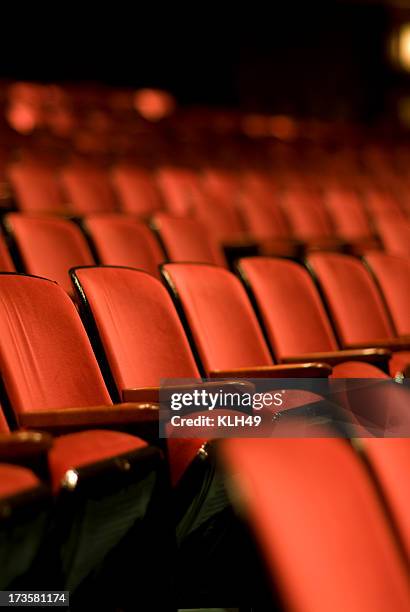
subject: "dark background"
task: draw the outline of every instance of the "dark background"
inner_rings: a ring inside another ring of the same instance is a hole
[[[217,5],[200,5],[175,13],[174,7],[166,9],[159,3],[148,16],[138,5],[109,6],[105,11],[96,5],[93,16],[71,11],[65,15],[64,4],[48,11],[47,19],[34,25],[27,18],[23,24],[4,27],[0,43],[0,78],[47,81],[96,81],[112,85],[162,87],[174,93],[181,104],[208,104],[229,107],[239,107],[245,110],[375,122],[390,112],[392,92],[403,84],[403,78],[394,73],[387,59],[387,37],[397,10],[387,3],[367,2],[332,2],[316,3],[290,2],[285,4],[274,2],[261,6],[235,3],[227,10]]]

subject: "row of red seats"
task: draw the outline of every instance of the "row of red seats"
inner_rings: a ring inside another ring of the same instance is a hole
[[[129,465],[128,453],[146,448],[145,444],[129,435],[103,431],[66,433],[77,428],[132,425],[141,432],[151,410],[144,405],[112,406],[79,316],[66,293],[54,283],[40,278],[4,273],[0,276],[1,314],[0,356],[5,395],[1,397],[19,425],[29,429],[37,428],[59,434],[48,457],[56,495],[62,486],[77,491],[77,479],[95,476],[92,463],[102,458],[118,460],[114,464],[119,471],[118,456]],[[304,537],[291,551],[295,567],[301,567],[302,579],[293,576],[282,556],[287,548],[287,537],[297,529],[297,524],[288,513],[295,481],[291,478],[285,487],[286,473],[290,476],[292,463],[286,460],[283,467],[284,482],[275,509],[286,511],[289,520],[285,540],[267,538],[261,547],[277,558],[274,571],[287,606],[291,607],[294,595],[286,592],[289,585],[299,593],[305,606],[311,586],[306,584],[308,561],[324,562],[334,578],[340,575],[343,555],[352,562],[352,555],[366,555],[367,564],[343,568],[341,585],[325,592],[318,583],[315,599],[321,594],[323,609],[338,600],[342,610],[346,602],[345,584],[350,585],[349,598],[360,610],[373,609],[375,599],[384,611],[388,602],[395,601],[395,609],[404,610],[406,588],[400,550],[382,513],[376,490],[366,477],[364,469],[345,443],[337,440],[314,440],[315,447],[297,440],[273,446],[263,442],[258,448],[266,454],[289,453],[317,469],[316,484],[298,505],[298,513],[312,504],[320,509],[312,536],[320,540],[320,526],[324,520],[330,531],[327,542],[334,541],[331,526],[338,515],[347,529],[363,530],[360,539],[349,539],[351,545],[336,537],[332,554],[319,546],[311,548],[306,560],[301,559]],[[148,401],[158,399],[157,381],[163,378],[197,378],[199,373],[185,333],[168,293],[160,281],[145,272],[113,267],[83,267],[74,271],[75,286],[86,318],[99,362],[109,368],[108,386],[125,399]],[[237,279],[218,267],[189,264],[168,264],[164,271],[178,291],[201,363],[208,375],[250,377],[262,371],[264,376],[296,375],[300,366],[273,366],[268,350],[244,290]],[[391,470],[391,462],[397,460],[399,471],[405,468],[399,454],[408,452],[408,445],[391,447],[370,445],[370,454],[399,534],[402,549],[410,550],[405,510],[409,492],[402,481],[392,488],[392,480],[384,475]],[[178,482],[202,441],[181,441],[169,439],[168,448],[174,482]],[[328,467],[338,474],[339,487],[328,489],[335,506],[332,519],[318,498],[318,485],[328,483]],[[268,498],[262,505],[270,521],[255,521],[254,530],[279,528]],[[383,591],[369,591],[366,575],[377,577],[388,568],[391,579],[383,582]],[[224,444],[228,467],[246,459],[231,443]],[[82,571],[69,575],[69,584],[74,585],[90,567],[84,565],[84,548],[76,547]],[[348,509],[336,501],[341,494],[350,500]],[[251,478],[260,477],[251,471],[255,464],[245,464],[242,469],[250,470]],[[99,529],[108,529],[108,517],[104,514]],[[402,388],[395,389],[395,404],[400,403]],[[95,490],[86,487],[84,493],[94,499]],[[98,466],[106,480],[107,464]],[[84,507],[80,504],[78,514],[84,522]],[[98,520],[90,508],[89,520]],[[116,475],[113,479],[114,489],[120,482]],[[129,546],[141,544],[129,538]],[[212,297],[206,289],[216,287]],[[329,461],[324,472],[323,456]],[[258,458],[252,446],[250,457]],[[130,482],[142,474],[137,470]],[[86,538],[93,537],[93,532],[81,535]],[[315,457],[321,456],[321,470]],[[216,275],[210,285],[210,275]]]
[[[409,263],[407,259],[376,251],[366,254],[366,267],[357,259],[350,255],[323,253],[313,253],[306,260],[322,289],[322,299],[305,269],[296,263],[259,257],[240,263],[240,269],[247,282],[252,277],[251,287],[260,291],[256,298],[260,310],[267,313],[273,351],[280,360],[299,354],[333,351],[338,348],[383,347],[395,351],[390,370],[392,375],[405,371],[409,358],[408,350],[410,327],[408,308],[409,282]],[[80,228],[72,221],[59,218],[26,216],[12,213],[5,217],[5,223],[18,255],[17,259],[23,271],[55,280],[71,294],[72,290],[68,273],[70,268],[97,263],[140,268],[158,277],[160,264],[167,258],[173,261],[196,261],[219,265],[224,263],[223,253],[195,220],[175,218],[159,213],[154,224],[166,253],[149,228],[135,218],[112,214],[91,216],[83,219],[83,227],[91,242],[91,248]],[[5,245],[0,243],[3,270],[14,270],[14,265]],[[306,321],[310,321],[311,331],[306,326]],[[213,287],[214,278],[208,282]]]
[[[51,166],[25,162],[10,167],[10,178],[19,208],[25,212],[82,215],[98,212],[111,212],[119,210],[145,218],[163,209],[177,216],[193,217],[202,221],[217,240],[223,243],[254,240],[266,254],[296,255],[303,245],[313,248],[349,249],[358,252],[379,246],[379,239],[387,252],[408,255],[410,223],[404,200],[400,201],[387,192],[368,188],[361,199],[354,189],[325,189],[323,193],[312,191],[307,188],[284,187],[279,190],[270,176],[266,174],[248,171],[238,176],[233,172],[211,169],[198,173],[191,168],[161,167],[155,174],[140,166],[122,164],[117,166],[111,175],[103,168],[87,164],[75,164],[62,171],[60,180],[55,169]]]

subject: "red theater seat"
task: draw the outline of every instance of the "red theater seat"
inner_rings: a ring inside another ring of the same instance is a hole
[[[88,216],[84,221],[84,226],[94,244],[100,264],[126,266],[141,269],[155,276],[159,276],[159,266],[164,260],[164,255],[158,242],[148,227],[142,222],[133,217],[115,214],[97,214]]]
[[[185,216],[191,214],[197,206],[197,200],[202,198],[203,195],[198,175],[192,169],[174,166],[163,166],[157,172],[157,179],[167,210],[174,215],[179,216]]]
[[[410,221],[405,219],[399,220],[388,214],[386,215],[379,215],[376,221],[377,225],[377,230],[383,246],[384,251],[390,254],[406,257],[410,257]]]
[[[79,292],[79,296],[85,296],[103,345],[110,369],[117,396],[121,397],[125,389],[137,389],[142,400],[158,401],[158,387],[162,379],[195,379],[200,377],[183,329],[171,300],[162,284],[147,273],[128,268],[110,267],[77,268],[74,273],[74,282]],[[172,451],[170,457],[174,481],[178,480],[188,462],[194,458],[204,440],[194,440],[187,445],[191,452],[184,455],[184,465],[175,464]],[[174,442],[178,449],[178,439]]]
[[[225,465],[233,501],[240,506],[242,515],[246,517],[264,559],[270,585],[276,589],[283,608],[297,612],[385,612],[392,610],[403,612],[408,609],[410,595],[406,566],[398,551],[377,494],[364,468],[346,441],[331,439],[232,440],[225,440],[220,448],[221,459]]]
[[[72,213],[80,216],[97,212],[112,212],[116,211],[118,207],[113,188],[111,184],[109,174],[106,169],[91,165],[78,163],[65,167],[61,174],[61,179]]]
[[[171,261],[186,261],[208,263],[224,266],[226,266],[226,260],[222,249],[204,225],[199,221],[193,218],[187,218],[171,216],[165,213],[159,213],[152,219],[152,226],[159,236],[162,244],[167,255],[167,259]]]
[[[299,255],[302,249],[303,244],[299,242],[292,237],[289,225],[285,215],[278,201],[278,194],[270,192],[269,197],[264,197],[258,193],[251,195],[245,192],[241,196],[239,202],[239,210],[246,228],[249,233],[258,243],[262,252],[269,255],[274,255],[291,257],[295,257]]]
[[[7,228],[13,238],[19,252],[25,271],[30,274],[41,276],[57,281],[68,293],[73,292],[68,273],[70,268],[76,265],[89,265],[94,263],[93,257],[86,241],[79,227],[74,223],[66,219],[44,216],[33,216],[10,213],[5,220]]]
[[[33,162],[18,162],[9,168],[9,176],[19,209],[24,212],[33,213],[63,214],[68,212],[70,208],[67,203],[60,185],[56,168],[52,166]]]
[[[0,273],[0,365],[7,403],[12,411],[14,420],[21,427],[65,434],[57,438],[49,456],[50,479],[55,492],[67,488],[72,491],[69,529],[71,545],[63,552],[65,557],[63,561],[66,588],[75,589],[105,558],[144,514],[147,506],[140,503],[142,492],[149,497],[156,480],[144,487],[143,483],[149,474],[157,469],[158,454],[141,439],[128,433],[104,430],[125,427],[138,429],[149,419],[152,411],[138,405],[113,406],[89,342],[74,305],[62,288],[50,281],[36,277]],[[98,533],[98,547],[95,546],[95,533]],[[98,498],[98,511],[92,508]],[[85,528],[91,522],[93,529]]]
[[[294,237],[299,240],[305,242],[308,248],[330,250],[339,250],[343,247],[343,243],[337,235],[330,216],[324,204],[318,195],[311,193],[306,190],[298,189],[288,189],[282,193],[281,199],[281,203],[289,221],[292,231]]]
[[[366,254],[365,260],[375,277],[389,310],[396,332],[398,336],[410,336],[410,259],[402,257],[381,253],[371,252]]]
[[[410,524],[408,512],[410,500],[410,482],[408,475],[410,460],[410,438],[378,439],[360,439],[360,445],[380,486],[384,498],[388,506],[407,555],[410,559]]]
[[[396,336],[381,296],[371,275],[360,260],[348,255],[318,253],[311,255],[308,259],[309,266],[319,283],[331,315],[340,344],[344,348],[382,347],[393,350],[393,356],[390,362],[390,372],[394,376],[405,371],[410,361],[410,342],[405,339],[401,339]]]
[[[288,366],[275,366],[246,293],[239,280],[229,271],[216,266],[197,264],[172,263],[162,266],[162,272],[170,290],[183,310],[204,370],[208,376],[219,373],[223,376],[246,376],[252,378],[251,371],[258,378],[258,367],[267,376],[282,376]],[[298,375],[295,367],[294,376]]]
[[[160,192],[155,182],[155,179],[148,169],[130,164],[123,163],[114,167],[112,174],[113,183],[118,195],[120,201],[120,205],[123,212],[136,215],[140,218],[147,218],[162,208],[163,204]]]
[[[357,194],[353,191],[332,189],[325,192],[324,198],[338,236],[347,242],[355,245],[357,253],[367,249],[378,248],[378,244],[364,206]]]
[[[330,363],[334,367],[333,376],[347,376],[350,368],[354,377],[360,376],[366,378],[386,376],[371,363],[387,368],[388,358],[383,351],[349,351],[339,350],[335,335],[318,292],[310,275],[302,265],[285,259],[256,257],[239,260],[238,268],[242,279],[252,295],[266,332],[269,342],[278,361],[283,363],[304,360],[318,360]],[[357,359],[361,364],[353,363]]]

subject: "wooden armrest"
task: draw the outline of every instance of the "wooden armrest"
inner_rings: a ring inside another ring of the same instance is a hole
[[[403,337],[405,338],[384,339],[372,340],[368,342],[357,343],[346,345],[346,349],[352,349],[375,348],[384,348],[393,352],[402,351],[406,351],[410,350],[410,337]]]
[[[87,429],[91,427],[123,429],[131,425],[134,430],[138,426],[143,427],[150,424],[158,424],[159,410],[158,405],[147,403],[124,403],[111,406],[105,406],[74,408],[69,408],[57,410],[22,413],[18,416],[20,426],[30,429],[41,429],[47,431],[62,433],[69,431]]]
[[[290,365],[283,365],[261,366],[240,368],[229,370],[216,370],[209,373],[210,378],[225,378],[240,377],[253,379],[260,378],[328,378],[332,372],[332,368],[328,365],[324,363],[298,363]]]
[[[316,361],[324,362],[328,364],[332,367],[346,361],[359,361],[369,363],[383,368],[384,369],[388,368],[388,363],[391,357],[391,351],[381,348],[368,348],[370,349],[341,350],[329,352],[318,352],[286,357],[282,359],[282,363],[290,363],[299,362],[305,359],[309,362]]]
[[[21,460],[28,457],[35,457],[45,455],[52,446],[52,437],[46,433],[28,432],[15,432],[8,434],[0,434],[0,461],[5,462],[13,462],[16,460]]]
[[[194,383],[188,383],[181,385],[165,385],[161,387],[149,387],[130,389],[124,389],[122,392],[122,398],[124,402],[153,402],[158,403],[160,400],[160,392],[177,393],[191,392],[197,389],[205,389],[209,391],[213,389],[229,391],[240,393],[254,393],[254,385],[248,381],[227,380],[215,382],[209,381]]]

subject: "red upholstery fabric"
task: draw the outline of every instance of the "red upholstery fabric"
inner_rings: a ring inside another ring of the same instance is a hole
[[[202,199],[197,198],[195,202],[195,215],[204,223],[215,239],[223,243],[239,241],[246,239],[245,230],[238,209],[230,202],[219,201],[208,196],[202,196]]]
[[[388,215],[397,219],[405,219],[403,212],[396,198],[391,194],[375,189],[366,189],[364,195],[366,205],[372,217],[377,217],[380,215]]]
[[[286,609],[299,612],[384,612],[391,610],[403,612],[408,609],[409,591],[406,570],[400,559],[378,498],[365,470],[345,440],[336,439],[319,439],[235,440],[224,440],[221,452],[230,475],[264,556],[268,570],[284,601]]]
[[[86,241],[79,228],[71,221],[54,217],[21,215],[17,213],[12,213],[7,216],[6,221],[13,234],[19,250],[27,273],[42,276],[58,282],[68,293],[73,292],[68,272],[71,267],[83,265],[90,265],[94,263],[93,257]]]
[[[127,213],[134,214],[141,218],[150,216],[163,207],[160,193],[155,183],[154,177],[150,175],[149,171],[144,168],[132,165],[120,164],[115,167],[112,175],[113,183],[119,198],[122,210]]]
[[[246,293],[240,282],[233,274],[222,268],[198,264],[179,264],[167,264],[164,268],[179,296],[203,364],[206,371],[253,366],[272,365],[272,360]]]
[[[382,253],[372,252],[366,255],[366,260],[372,271],[376,277],[379,287],[383,294],[398,335],[410,335],[410,259]]]
[[[226,261],[221,247],[214,241],[213,237],[202,223],[196,219],[171,216],[165,213],[160,213],[155,216],[154,221],[157,231],[158,231],[170,261],[200,262],[226,266]]]
[[[57,491],[65,474],[68,470],[82,467],[115,457],[125,453],[138,450],[146,447],[147,443],[136,437],[128,434],[112,431],[88,430],[55,438],[53,446],[49,452],[48,458],[53,490]]]
[[[201,197],[201,189],[199,179],[196,173],[188,168],[169,166],[163,166],[157,173],[158,184],[161,190],[163,199],[169,212],[178,216],[185,216],[191,213],[196,203],[197,199]]]
[[[97,214],[86,217],[85,225],[94,243],[101,264],[128,266],[144,270],[155,276],[159,277],[159,266],[164,260],[164,256],[158,243],[149,228],[140,221],[130,216],[111,214]]]
[[[339,349],[324,308],[314,284],[307,271],[297,263],[288,260],[260,257],[253,257],[240,260],[240,268],[251,287],[258,305],[268,337],[275,354],[278,359],[299,354],[322,351],[334,351]]]
[[[198,372],[182,327],[167,291],[158,280],[143,272],[129,269],[111,267],[113,268],[88,268],[76,270],[76,274],[86,296],[96,322],[107,356],[110,366],[119,390],[136,387],[159,386],[161,378],[197,378]]]
[[[368,218],[364,207],[358,195],[352,191],[342,190],[331,190],[326,192],[325,196],[326,204],[332,218],[332,220],[338,235],[347,240],[358,240],[366,238],[372,238],[372,232]]]
[[[339,254],[318,254],[310,255],[308,260],[321,285],[340,339],[343,346],[362,342],[366,343],[376,339],[393,338],[394,334],[380,295],[372,278],[361,262],[353,257]]]
[[[12,496],[20,494],[37,487],[40,483],[36,476],[28,469],[22,467],[6,464],[0,464],[0,500]]]
[[[15,270],[13,262],[7,248],[6,243],[2,235],[0,233],[0,272],[11,272]]]
[[[73,304],[63,289],[54,283],[43,279],[8,274],[0,276],[0,367],[7,394],[16,412],[23,412],[81,406],[110,405],[111,401],[96,362],[90,343]]]
[[[260,198],[245,193],[241,195],[239,202],[239,208],[247,230],[252,236],[259,240],[265,240],[274,238],[279,239],[290,239],[290,229],[287,220],[275,194],[271,193],[269,199],[265,198]]]
[[[282,205],[286,213],[294,234],[299,239],[309,241],[312,239],[323,237],[331,237],[335,234],[330,217],[322,202],[315,196],[301,190],[288,190],[282,194]]]
[[[410,496],[410,481],[409,477],[410,455],[410,439],[406,438],[376,439],[363,439],[361,442],[367,457],[381,486],[386,501],[391,511],[402,538],[410,558],[410,522],[409,518]]]
[[[410,256],[410,222],[405,220],[398,220],[391,216],[391,214],[379,215],[377,219],[377,229],[383,245],[384,250],[388,253],[408,257]]]
[[[208,195],[212,198],[226,204],[234,205],[238,202],[241,186],[239,176],[234,171],[223,168],[213,167],[209,167],[204,170],[203,175],[203,184]]]
[[[62,213],[67,212],[68,207],[65,202],[64,196],[61,189],[56,172],[52,167],[43,164],[31,162],[21,162],[11,166],[9,170],[9,176],[18,204],[19,209],[25,212],[34,213],[40,212],[55,213]]]
[[[72,211],[79,215],[89,214],[95,212],[111,212],[117,210],[117,204],[114,192],[109,177],[108,172],[102,168],[91,166],[78,164],[67,167],[62,171],[62,183],[70,203],[70,207]]]

